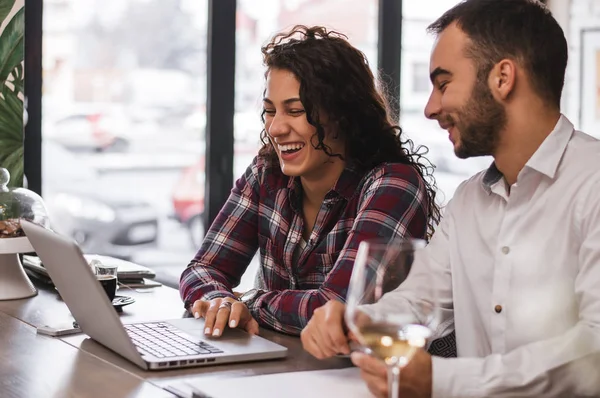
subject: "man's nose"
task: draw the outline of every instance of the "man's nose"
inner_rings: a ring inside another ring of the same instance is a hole
[[[425,117],[429,119],[437,119],[441,111],[441,101],[439,97],[436,93],[432,91],[424,110]]]

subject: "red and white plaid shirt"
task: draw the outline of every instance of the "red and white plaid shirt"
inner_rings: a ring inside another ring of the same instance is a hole
[[[303,230],[302,203],[302,190],[299,178],[285,176],[277,163],[257,156],[241,178],[237,180],[227,201],[207,233],[199,251],[183,273],[180,282],[180,293],[187,309],[198,299],[208,300],[219,297],[233,297],[232,289],[237,285],[257,250],[260,250],[260,271],[265,290],[247,305],[253,316],[262,326],[297,335],[307,323],[316,309],[332,299],[344,302],[358,246],[362,240],[378,237],[388,238],[401,237],[425,238],[427,230],[428,206],[425,183],[413,166],[397,163],[386,163],[366,172],[347,166],[334,186],[325,197],[309,239],[304,249],[299,248]],[[294,256],[295,250],[301,250],[295,263]]]

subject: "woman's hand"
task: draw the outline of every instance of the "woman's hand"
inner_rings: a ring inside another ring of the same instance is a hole
[[[214,337],[220,337],[227,325],[232,328],[240,327],[251,334],[259,334],[259,323],[253,318],[247,306],[241,302],[228,297],[225,298],[217,298],[209,301],[203,300],[197,300],[193,305],[191,310],[195,318],[203,317],[205,320],[205,335],[210,335]]]

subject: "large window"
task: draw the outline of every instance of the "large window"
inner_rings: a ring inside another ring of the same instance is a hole
[[[44,0],[43,80],[43,190],[54,229],[74,237],[86,252],[124,257],[152,267],[164,279],[176,282],[183,267],[195,253],[203,235],[201,216],[204,210],[206,95],[207,0]],[[351,42],[365,53],[373,69],[377,70],[378,0],[367,0],[348,4],[347,0],[237,0],[236,50],[234,179],[242,174],[259,149],[261,97],[265,86],[260,48],[275,34],[296,24],[322,25],[346,34]],[[439,189],[438,201],[445,205],[460,182],[489,165],[491,158],[457,159],[445,132],[422,115],[431,89],[428,66],[434,38],[426,33],[426,27],[459,0],[403,1],[400,125],[416,145],[427,145]],[[563,110],[575,125],[590,134],[600,136],[600,7],[596,0],[550,1],[569,39],[570,59],[563,98]],[[257,265],[255,258],[239,289],[250,288]]]
[[[207,0],[44,0],[43,79],[43,190],[53,228],[76,239],[85,252],[123,257],[155,268],[158,274],[170,273],[174,281],[197,250],[190,232],[199,220],[196,216],[201,212],[203,193],[204,130],[206,85],[206,42]]]

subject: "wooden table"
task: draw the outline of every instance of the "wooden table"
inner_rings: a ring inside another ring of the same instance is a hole
[[[172,394],[148,382],[92,355],[51,337],[37,335],[35,328],[0,312],[0,396],[5,397],[155,397],[173,397]]]
[[[115,366],[130,377],[136,377],[141,381],[146,380],[156,386],[164,388],[175,385],[181,385],[186,379],[217,375],[221,377],[242,376],[309,370],[340,368],[351,366],[349,359],[338,358],[322,361],[315,359],[303,350],[299,338],[262,329],[260,335],[288,348],[288,357],[284,359],[181,369],[177,370],[144,371],[125,359],[100,345],[83,334],[62,337],[54,340],[57,344],[60,340],[67,346],[88,356]],[[136,302],[123,308],[121,317],[124,322],[159,320],[181,318],[185,313],[177,290],[163,286],[158,288],[134,290],[120,289],[118,294],[134,297]],[[9,301],[0,301],[0,311],[26,323],[35,332],[32,326],[51,325],[69,322],[73,319],[68,309],[52,288],[38,286],[39,294],[33,298]]]

